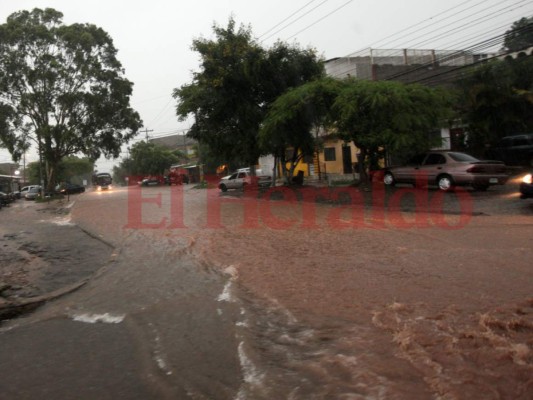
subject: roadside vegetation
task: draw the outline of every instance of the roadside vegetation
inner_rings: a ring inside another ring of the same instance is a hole
[[[102,29],[90,24],[63,24],[62,13],[50,8],[42,10],[37,8],[31,11],[20,11],[9,16],[6,22],[0,26],[0,141],[11,153],[14,161],[18,161],[31,143],[35,144],[41,157],[48,190],[52,190],[57,181],[58,166],[65,157],[82,154],[94,161],[101,155],[118,157],[122,145],[134,137],[142,124],[139,114],[129,106],[133,83],[126,79],[111,37]]]
[[[162,146],[159,146],[151,142],[141,141],[133,145],[128,152],[128,157],[124,158],[119,164],[113,168],[113,178],[115,182],[125,182],[125,178],[129,176],[146,175],[162,175],[168,170],[171,165],[181,162],[183,163],[187,161],[187,155],[178,150],[170,150]]]
[[[360,152],[357,162],[360,176],[365,179],[368,169],[375,168],[384,156],[384,150],[399,153],[426,149],[432,146],[428,133],[434,129],[458,123],[466,128],[467,135],[461,143],[465,151],[481,157],[486,148],[507,134],[533,131],[533,63],[531,55],[512,59],[497,59],[458,71],[455,87],[440,88],[388,81],[337,80],[326,76],[323,60],[316,49],[280,42],[266,49],[255,37],[250,26],[238,26],[232,17],[225,26],[213,25],[213,38],[195,38],[191,48],[199,54],[200,64],[191,81],[173,89],[177,115],[180,120],[195,119],[187,135],[197,140],[200,163],[212,168],[220,165],[253,167],[261,155],[273,155],[282,167],[282,177],[289,185],[299,161],[321,149],[324,132],[356,145]],[[111,37],[102,29],[90,24],[64,25],[61,12],[48,8],[14,13],[0,27],[0,145],[8,149],[14,161],[19,161],[31,144],[35,145],[41,157],[41,173],[50,192],[56,183],[67,178],[77,158],[91,164],[101,155],[116,157],[143,125],[139,115],[130,105],[133,83],[126,79]],[[131,174],[162,174],[173,163],[188,161],[186,155],[146,142],[140,142],[129,148],[129,154],[113,172],[120,180]],[[511,26],[505,35],[504,50],[519,50],[533,45],[533,18],[522,18]],[[35,174],[35,165],[30,165],[30,177]]]

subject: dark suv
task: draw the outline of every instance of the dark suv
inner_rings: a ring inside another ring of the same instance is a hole
[[[533,133],[529,134],[515,134],[517,135],[503,137],[497,145],[490,149],[487,154],[489,158],[505,162],[505,164],[510,165],[533,166]]]

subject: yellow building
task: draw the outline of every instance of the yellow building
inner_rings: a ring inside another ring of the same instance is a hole
[[[316,176],[320,171],[320,174],[333,175],[342,175],[351,174],[356,171],[354,167],[357,161],[357,149],[353,142],[346,142],[333,136],[324,137],[324,142],[321,150],[315,158],[314,163],[314,171]]]
[[[299,171],[303,171],[305,177],[312,177],[321,178],[341,176],[351,174],[357,171],[353,169],[357,161],[357,149],[353,142],[346,142],[332,135],[323,137],[323,145],[319,151],[312,157],[304,157],[297,165],[293,174],[297,176]]]

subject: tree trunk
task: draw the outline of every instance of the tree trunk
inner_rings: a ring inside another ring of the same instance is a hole
[[[290,178],[289,178],[286,164],[287,164],[286,160],[284,156],[283,155],[280,159],[282,170],[283,178],[285,182],[285,184],[289,185],[290,183]]]
[[[55,185],[55,179],[56,165],[51,165],[48,161],[46,164],[46,180],[47,178],[46,185],[46,192],[51,193],[53,193]]]
[[[358,170],[360,178],[360,182],[363,183],[368,183],[369,179],[368,174],[366,170],[366,161],[368,153],[368,149],[365,147],[359,147],[360,151],[359,155],[357,153]]]

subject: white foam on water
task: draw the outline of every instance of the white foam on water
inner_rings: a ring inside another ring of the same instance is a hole
[[[236,267],[232,265],[224,269],[224,273],[230,276],[232,281],[238,279],[238,271]]]
[[[238,353],[244,381],[248,386],[254,388],[262,387],[265,375],[259,371],[252,361],[246,354],[244,347],[244,342],[241,341],[238,347]],[[238,400],[243,400],[247,398],[246,394],[247,392],[242,385],[235,399]]]
[[[235,302],[235,300],[231,292],[232,281],[228,281],[225,286],[222,293],[218,296],[217,300],[220,302]]]
[[[117,315],[115,316],[108,313],[102,314],[83,314],[71,316],[74,321],[93,324],[97,323],[116,324],[121,323],[124,319],[126,315]]]
[[[69,216],[65,218],[59,218],[52,220],[52,223],[56,225],[63,226],[72,226],[76,225],[72,222],[71,221],[71,217]]]
[[[41,223],[46,224],[44,223],[52,224],[60,226],[75,226],[75,223],[72,222],[70,216],[66,216],[68,217],[61,217],[50,220],[40,220],[39,223]]]

